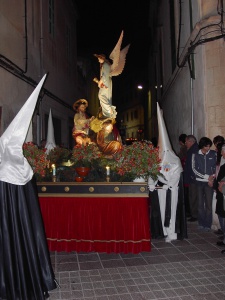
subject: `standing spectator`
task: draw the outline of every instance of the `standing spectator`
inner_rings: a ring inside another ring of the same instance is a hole
[[[213,143],[215,147],[215,151],[217,151],[217,144],[220,143],[224,143],[225,141],[223,136],[219,135],[215,136],[213,139]]]
[[[210,231],[212,223],[212,209],[213,189],[210,183],[214,180],[215,176],[216,168],[216,162],[217,158],[216,151],[209,149],[212,145],[212,141],[207,137],[202,137],[199,142],[199,149],[198,153],[194,154],[192,157],[192,168],[195,174],[196,178],[198,198],[198,219],[199,229],[202,229],[206,231]]]
[[[221,227],[223,231],[223,241],[219,242],[218,240],[217,245],[221,246],[225,246],[225,177],[221,177],[224,176],[225,176],[225,163],[222,167],[221,165],[220,171],[218,175],[218,179],[217,184],[218,182],[217,196],[218,204],[217,208],[217,212],[219,215],[222,221]],[[223,155],[224,158],[225,156],[225,144],[222,151]],[[221,253],[224,254],[225,252],[225,250],[222,250]],[[219,181],[220,180],[222,181]]]
[[[191,217],[187,221],[193,222],[197,221],[198,211],[197,187],[195,179],[195,175],[192,169],[192,156],[193,154],[198,152],[199,149],[198,146],[196,138],[194,135],[187,135],[185,144],[187,148],[187,153],[186,160],[184,168],[184,179],[185,193],[188,193],[188,198],[187,196],[185,208],[187,213],[190,212]]]
[[[222,146],[225,142],[224,136],[218,135],[213,138],[213,143],[215,147],[215,151],[217,152],[217,162],[216,173],[216,177],[217,177],[220,167],[223,163],[223,159],[224,160],[221,156],[221,150]],[[218,235],[224,234],[221,228],[221,218],[215,213],[216,209],[216,205],[217,201],[216,196],[216,188],[214,189],[213,200],[213,205],[212,203],[213,211],[213,216],[212,229],[215,229],[214,233]]]
[[[222,229],[221,228],[222,221],[218,214],[216,213],[217,195],[217,179],[220,169],[220,168],[225,162],[225,158],[223,158],[223,156],[225,157],[225,155],[223,155],[222,147],[225,144],[220,142],[216,144],[216,148],[215,151],[217,152],[217,156],[216,171],[215,178],[213,186],[214,189],[212,207],[213,212],[212,223],[212,229],[216,230],[213,232],[218,235],[222,235],[223,233]]]
[[[187,152],[187,148],[185,144],[187,135],[185,134],[181,134],[179,137],[180,151],[179,149],[178,157],[180,158],[183,169],[185,164]]]
[[[225,215],[225,207],[223,191],[224,186],[225,182],[225,164],[224,166],[225,158],[225,144],[223,144],[221,148],[221,152],[222,156],[221,159],[221,163],[217,178],[216,179],[213,186],[215,187],[216,191],[216,197],[217,201],[216,206],[216,214],[218,214],[219,219],[222,233],[223,235],[223,241],[219,241],[218,240],[217,245],[221,246],[225,246],[225,219],[224,221]],[[219,152],[220,143],[217,146]]]
[[[184,170],[185,163],[186,161],[187,149],[185,144],[187,135],[185,134],[180,134],[179,137],[180,151],[179,149],[178,156],[180,159],[183,169]],[[190,210],[188,196],[188,186],[184,184],[184,179],[183,182],[184,197],[185,207],[185,213],[186,217],[190,217]],[[183,180],[184,178],[184,172],[182,172]]]

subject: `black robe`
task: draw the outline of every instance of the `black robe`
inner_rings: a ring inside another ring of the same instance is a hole
[[[214,180],[214,186],[216,190],[216,200],[217,198],[216,207],[216,211],[215,211],[220,217],[225,218],[225,211],[223,206],[224,198],[223,193],[221,193],[218,189],[219,182],[225,177],[225,164],[224,164],[220,167],[218,175],[216,180]]]
[[[180,240],[185,239],[183,238],[188,238],[187,231],[187,227],[185,210],[184,191],[183,178],[183,174],[181,173],[179,184],[178,193],[178,199],[176,215],[175,231],[177,234],[177,239]],[[158,194],[157,190],[152,191],[154,192],[149,192],[150,202],[150,214],[151,234],[151,238],[153,239],[157,239],[164,238],[164,236],[161,218],[160,208]],[[165,218],[165,222],[169,223],[171,211],[171,204],[170,191],[168,190],[167,192]]]
[[[34,178],[25,185],[16,185],[0,181],[0,299],[15,300],[41,300],[46,298],[47,292],[57,287],[52,267],[40,209],[39,204],[37,188]]]

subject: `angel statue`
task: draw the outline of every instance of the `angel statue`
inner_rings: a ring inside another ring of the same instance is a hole
[[[100,116],[104,118],[116,118],[117,113],[116,111],[116,107],[112,105],[112,76],[117,76],[121,74],[124,68],[125,64],[126,55],[128,51],[130,44],[121,50],[121,46],[123,38],[123,30],[116,45],[111,53],[109,57],[113,62],[112,64],[107,60],[105,54],[94,54],[95,57],[97,57],[100,64],[100,81],[96,78],[92,79],[98,84],[99,90],[98,96],[100,103],[101,108],[101,112]]]
[[[121,46],[123,38],[123,30],[116,45],[111,53],[109,57],[113,62],[112,65],[106,58],[105,54],[94,54],[95,57],[97,57],[100,64],[100,81],[96,78],[92,79],[98,84],[99,90],[98,96],[100,103],[100,109],[97,118],[93,119],[90,123],[90,127],[97,135],[97,144],[102,153],[106,155],[111,155],[117,152],[121,148],[122,142],[120,137],[119,132],[115,125],[116,121],[115,120],[117,114],[116,107],[112,105],[112,76],[117,76],[121,74],[124,68],[125,64],[126,55],[131,44],[129,44],[121,50]]]

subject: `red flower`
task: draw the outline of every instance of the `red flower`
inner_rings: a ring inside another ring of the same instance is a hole
[[[23,154],[32,168],[34,173],[39,175],[42,177],[44,177],[46,173],[47,161],[45,151],[44,149],[39,149],[33,142],[23,143]]]
[[[116,153],[113,158],[117,161],[117,173],[123,176],[126,172],[127,173],[133,174],[133,177],[143,177],[146,179],[150,176],[156,179],[159,173],[160,169],[160,161],[158,153],[158,148],[154,147],[150,141],[143,141],[139,142],[135,142],[130,145],[123,147],[120,152]]]

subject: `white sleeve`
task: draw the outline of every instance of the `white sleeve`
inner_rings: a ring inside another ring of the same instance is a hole
[[[154,191],[156,185],[158,181],[159,180],[154,181],[150,176],[148,179],[148,187],[150,191]]]
[[[167,177],[167,181],[164,177],[163,179],[163,176],[159,176],[159,180],[163,183],[165,184],[163,185],[167,185],[169,189],[172,189],[177,187],[179,183],[180,177],[180,170],[179,166],[177,166],[172,170],[171,170],[169,174],[165,177]]]
[[[174,172],[170,179],[169,178],[167,185],[168,183],[169,189],[173,190],[171,189],[175,188],[179,186],[178,185],[180,180],[180,173],[176,172]]]

